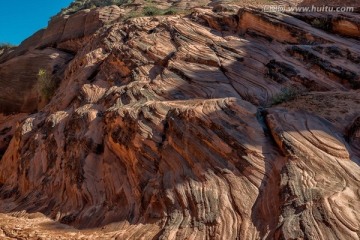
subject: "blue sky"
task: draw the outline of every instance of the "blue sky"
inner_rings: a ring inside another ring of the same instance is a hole
[[[5,1],[1,1],[0,14],[0,43],[10,43],[18,45],[22,41],[36,32],[36,31],[46,27],[50,17],[54,15],[59,12],[62,8],[67,7],[73,0],[7,0]]]

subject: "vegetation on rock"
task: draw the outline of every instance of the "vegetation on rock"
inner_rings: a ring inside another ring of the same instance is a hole
[[[9,49],[17,46],[10,43],[0,43],[0,50],[5,49]]]
[[[91,9],[93,8],[106,6],[113,5],[118,5],[118,6],[130,3],[132,1],[130,0],[75,0],[69,7],[62,9],[62,10],[60,14],[63,15],[69,15],[77,12],[81,10],[87,9]]]
[[[54,94],[57,86],[56,82],[52,79],[51,75],[44,69],[40,69],[37,76],[38,78],[38,91],[40,96],[49,101]]]
[[[300,91],[298,89],[292,88],[283,88],[280,93],[274,96],[271,100],[271,105],[276,105],[296,99],[296,97],[300,95]]]

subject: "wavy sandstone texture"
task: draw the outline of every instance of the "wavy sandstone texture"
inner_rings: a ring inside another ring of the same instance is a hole
[[[305,14],[263,13],[261,9],[211,3],[211,7],[194,8],[190,15],[127,18],[127,9],[114,6],[85,10],[69,15],[60,15],[53,19],[46,30],[41,30],[17,48],[5,51],[0,56],[0,151],[0,238],[5,239],[267,239],[360,239],[360,230],[360,46],[359,37],[350,26],[359,24],[360,14],[348,13],[316,16],[335,22],[341,17],[352,24],[322,30],[314,21],[314,13]],[[39,68],[46,68],[61,85],[47,105],[39,104],[36,88],[36,75]]]

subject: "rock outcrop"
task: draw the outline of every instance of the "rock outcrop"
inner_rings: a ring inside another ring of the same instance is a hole
[[[47,48],[43,50],[32,50],[23,55],[13,58],[1,64],[0,73],[0,84],[2,87],[2,91],[0,99],[0,112],[8,114],[8,113],[19,112],[32,112],[37,110],[38,94],[36,86],[37,82],[37,75],[40,69],[45,69],[51,73],[53,77],[61,79],[63,76],[63,72],[66,64],[73,56],[56,49]]]
[[[0,93],[0,189],[1,205],[0,236],[9,238],[88,239],[360,239],[360,136],[360,47],[357,34],[334,35],[337,30],[321,29],[313,24],[314,13],[302,14],[266,13],[257,7],[245,8],[225,3],[221,6],[194,8],[189,15],[161,16],[128,18],[126,9],[115,6],[80,11],[69,16],[61,15],[51,21],[48,29],[38,33],[14,50],[0,56],[0,87],[9,89]],[[42,66],[60,71],[50,71],[61,80],[59,88],[46,106],[38,108],[34,89],[37,71]],[[357,25],[360,14],[344,12],[343,17]],[[336,19],[339,15],[333,14],[325,17]]]

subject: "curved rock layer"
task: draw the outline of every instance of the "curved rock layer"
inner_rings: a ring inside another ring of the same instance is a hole
[[[37,110],[38,100],[37,76],[40,69],[44,69],[53,75],[54,80],[63,78],[63,72],[66,64],[72,59],[72,55],[63,52],[52,48],[47,48],[43,50],[36,50],[30,51],[24,55],[13,58],[0,65],[0,86],[2,86],[2,92],[0,95],[0,112],[7,114],[17,112],[32,112]]]
[[[92,14],[106,8],[80,12],[58,21],[56,25],[65,26],[62,32],[50,26],[43,34],[41,46],[52,47],[34,51],[39,53],[52,51],[62,58],[63,78],[60,86],[48,105],[33,114],[4,115],[0,117],[0,186],[1,205],[0,236],[8,237],[68,239],[223,239],[359,239],[360,233],[360,183],[359,70],[360,46],[356,38],[346,38],[318,29],[299,18],[281,13],[267,14],[256,8],[241,8],[237,13],[198,7],[190,16],[139,17],[124,21],[117,15],[121,10],[108,14],[111,24],[81,24],[80,19],[92,19]],[[31,90],[31,80],[21,74],[16,63],[28,58],[32,52],[23,53],[19,51],[1,56],[0,85],[5,83],[5,76],[15,76],[7,92],[16,91],[23,80]],[[25,69],[34,69],[43,64],[54,66],[58,59],[47,59],[32,61]],[[8,101],[1,102],[1,111],[8,114],[8,109],[15,106]],[[71,18],[79,24],[73,32],[69,31]],[[29,108],[17,107],[11,111],[32,112]],[[0,93],[0,99],[11,99],[11,94]],[[18,98],[18,106],[23,106],[27,99]],[[353,14],[351,19],[359,19],[359,15]],[[28,227],[16,229],[27,222]]]

